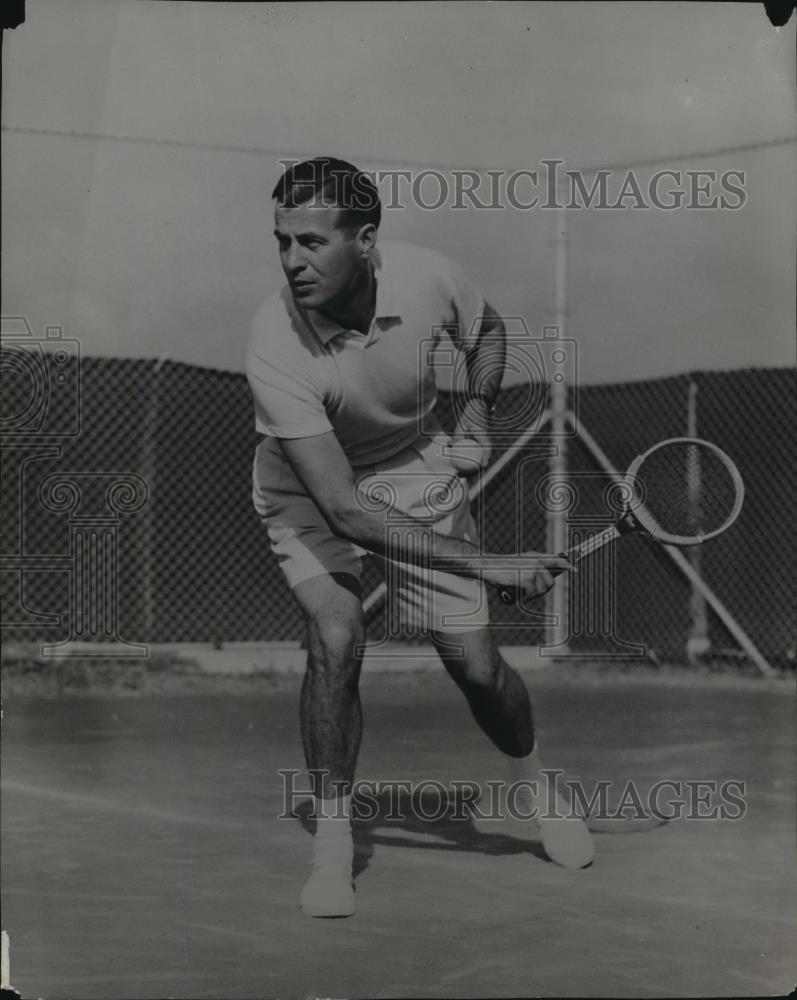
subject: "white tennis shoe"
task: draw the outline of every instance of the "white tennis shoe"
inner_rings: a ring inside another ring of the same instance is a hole
[[[300,896],[300,906],[303,913],[313,917],[347,917],[357,912],[352,875],[352,844],[350,837],[315,837],[313,871]]]
[[[501,791],[497,810],[495,801],[483,795],[473,816],[474,827],[481,833],[506,835],[523,841],[540,840],[549,860],[566,869],[581,869],[591,864],[594,858],[594,843],[587,824],[583,819],[571,814],[571,810],[561,796],[556,795],[556,808],[551,814],[538,799],[520,803],[514,800],[514,808],[509,809],[505,789]]]
[[[594,858],[594,845],[587,823],[581,818],[570,816],[566,814],[552,817],[541,816],[537,822],[542,843],[546,853],[552,861],[564,868],[571,869],[581,869],[591,864]]]

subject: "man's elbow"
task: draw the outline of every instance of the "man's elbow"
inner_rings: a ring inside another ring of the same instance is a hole
[[[332,532],[338,536],[353,542],[357,542],[362,519],[362,511],[354,505],[348,504],[337,504],[329,507],[325,513],[326,519]]]
[[[499,312],[493,308],[490,304],[485,302],[481,324],[480,333],[506,333],[506,327],[503,318]]]
[[[505,336],[506,332],[506,327],[503,319],[499,316],[487,318],[481,324],[480,335],[488,335],[494,338],[501,336]]]

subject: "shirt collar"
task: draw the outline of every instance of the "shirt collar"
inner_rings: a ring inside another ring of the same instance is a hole
[[[374,275],[376,282],[376,299],[374,321],[397,317],[400,315],[397,308],[390,280],[389,270],[385,266],[384,260],[380,251],[376,249],[372,256]],[[303,310],[297,306],[302,314],[310,324],[321,341],[325,345],[333,338],[346,331],[344,327],[317,311],[311,309]]]

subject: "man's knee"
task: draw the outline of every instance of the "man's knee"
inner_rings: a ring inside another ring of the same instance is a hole
[[[359,665],[365,640],[364,629],[361,622],[341,620],[336,618],[322,618],[308,621],[308,646],[311,654],[310,659],[311,668],[328,668],[332,667],[354,669]]]
[[[309,662],[311,669],[345,665],[356,658],[358,650],[364,643],[363,613],[358,580],[349,574],[332,573],[320,575],[298,584],[294,589],[294,594],[304,614],[307,628],[307,644],[310,655]]]
[[[491,638],[479,632],[463,635],[436,633],[435,644],[448,671],[460,682],[470,686],[487,687],[493,685],[502,663],[500,655]]]

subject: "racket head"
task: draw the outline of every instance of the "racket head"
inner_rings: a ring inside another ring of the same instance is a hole
[[[624,478],[628,499],[626,518],[639,530],[661,543],[684,547],[699,544],[724,532],[737,520],[744,502],[744,485],[742,477],[734,462],[722,449],[710,442],[694,437],[675,437],[659,442],[633,460]]]

